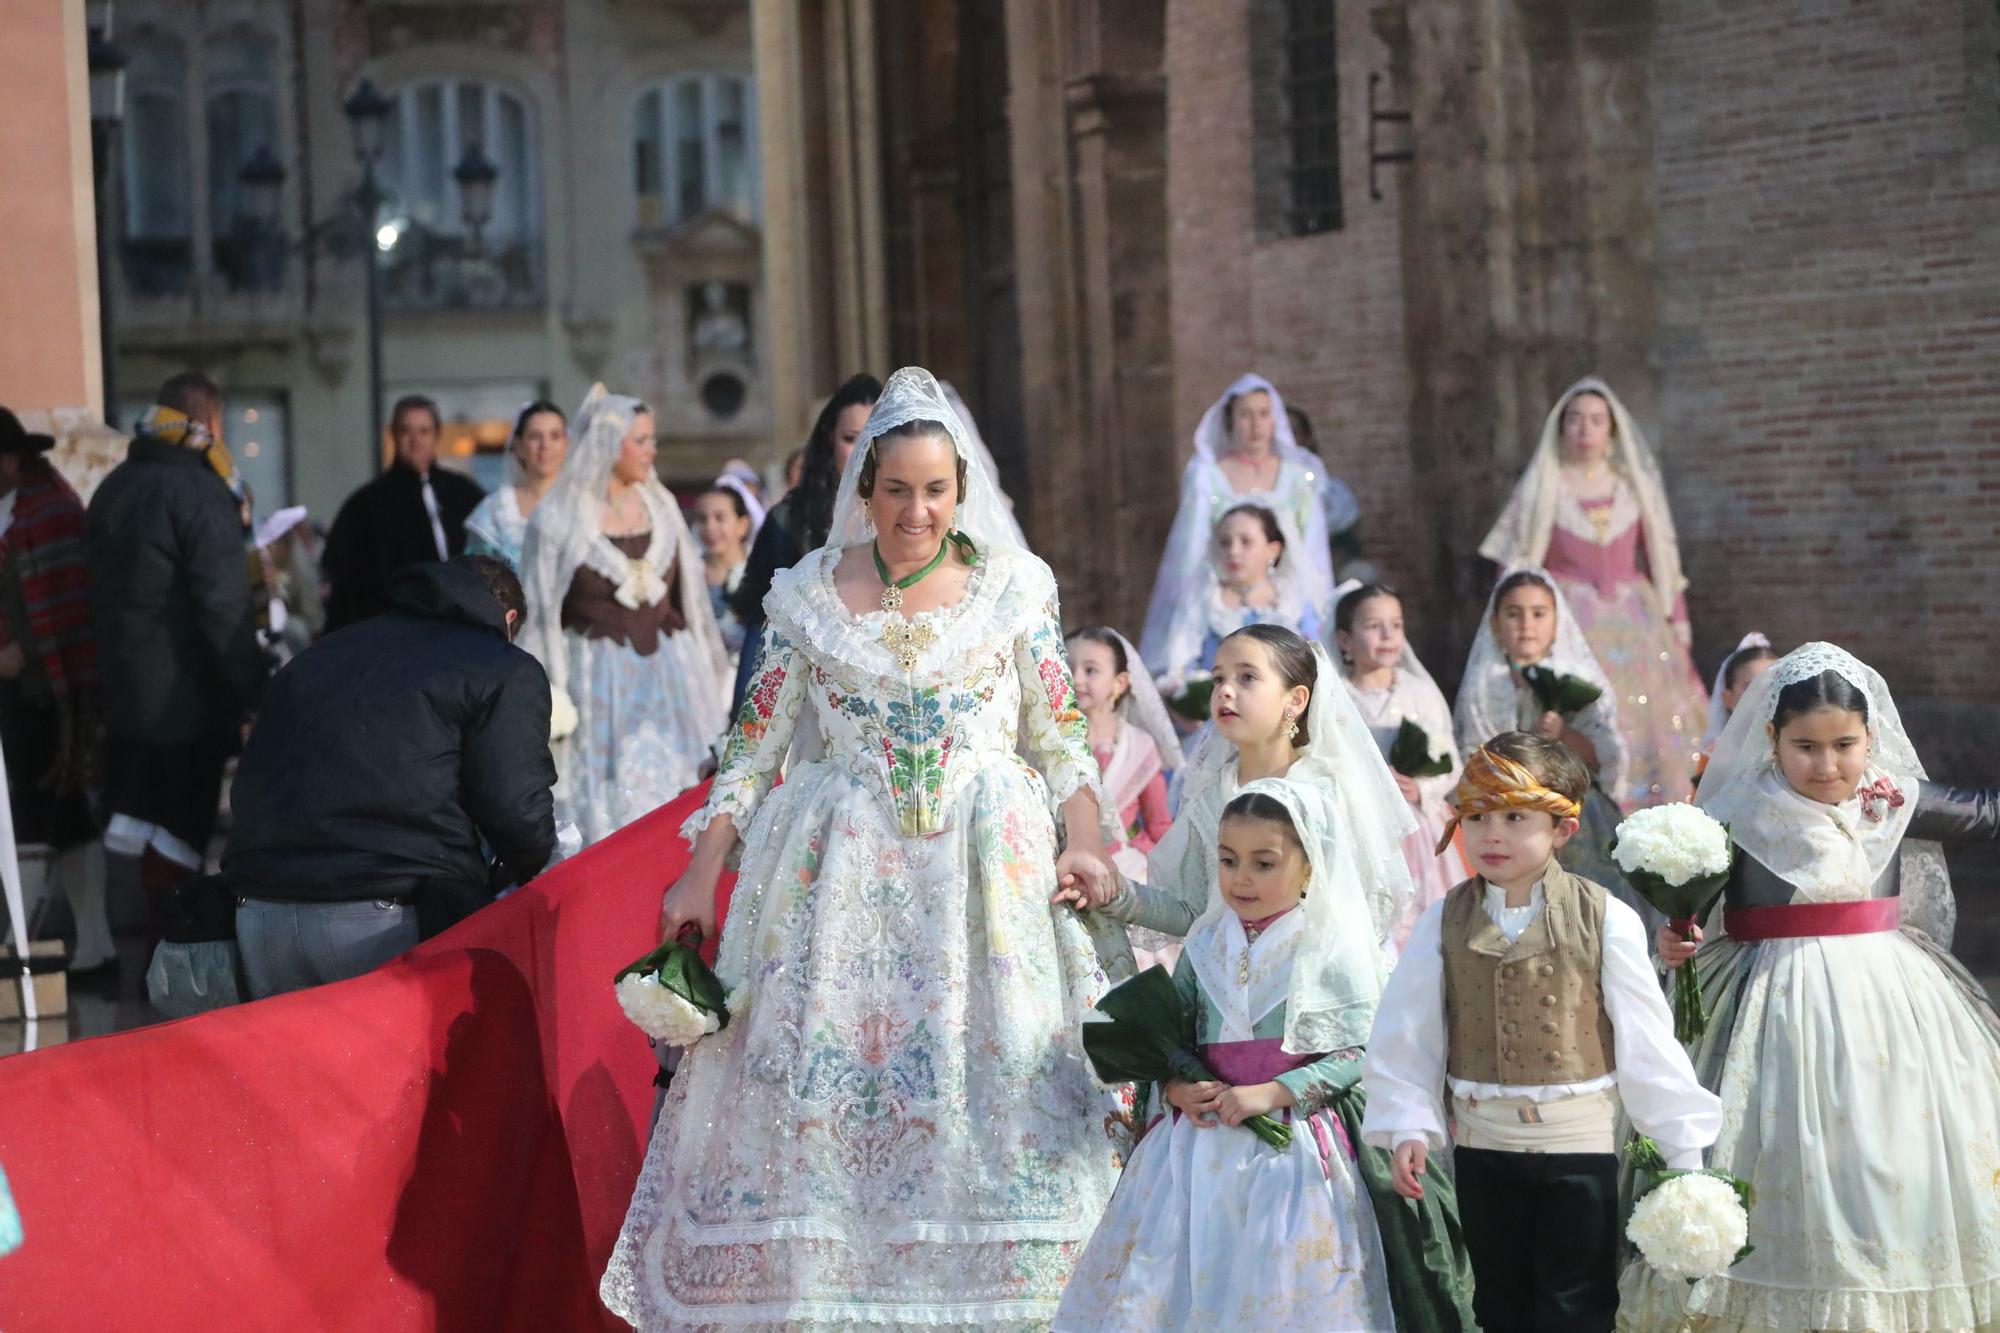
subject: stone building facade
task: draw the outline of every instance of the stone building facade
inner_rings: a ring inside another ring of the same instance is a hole
[[[545,394],[570,409],[597,378],[656,406],[663,472],[671,482],[702,484],[732,455],[766,453],[771,425],[760,229],[761,192],[748,4],[737,0],[359,0],[113,0],[115,41],[126,54],[127,111],[113,168],[106,173],[115,420],[128,421],[164,376],[193,365],[214,374],[230,396],[227,432],[263,509],[304,502],[322,519],[373,469],[381,444],[369,412],[364,267],[342,229],[360,174],[342,102],[364,77],[391,99],[376,258],[382,269],[384,400],[419,391],[438,400],[447,419],[446,461],[497,481],[505,433],[518,406]],[[490,218],[474,238],[453,169],[474,144],[498,170]],[[264,147],[284,170],[275,227],[249,225],[255,210],[240,171]]]
[[[793,163],[792,199],[771,198],[769,253],[796,268],[772,314],[796,335],[774,386],[779,424],[800,433],[811,398],[852,368],[924,361],[965,389],[1038,547],[1062,577],[1067,619],[1138,624],[1197,415],[1240,370],[1259,369],[1313,416],[1324,453],[1360,495],[1368,553],[1406,593],[1416,643],[1449,689],[1492,572],[1475,554],[1561,388],[1587,372],[1604,375],[1624,395],[1660,452],[1682,537],[1698,661],[1709,669],[1749,628],[1785,644],[1830,637],[1882,668],[1939,774],[1994,781],[2000,743],[2000,285],[2000,9],[1989,0],[1793,0],[1746,6],[1719,0],[1227,0],[757,0],[759,70],[811,71],[765,108],[767,164]],[[1964,949],[2000,964],[2000,923],[1968,915]]]

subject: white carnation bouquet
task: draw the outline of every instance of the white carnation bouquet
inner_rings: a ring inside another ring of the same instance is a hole
[[[559,687],[551,686],[550,743],[563,740],[572,734],[579,725],[580,719],[573,701],[566,691]]]
[[[615,980],[616,995],[623,1013],[649,1037],[669,1045],[688,1046],[727,1025],[730,1013],[723,986],[695,951],[679,941],[669,941],[619,972]]]
[[[1748,1241],[1748,1210],[1755,1198],[1749,1183],[1716,1170],[1668,1170],[1654,1140],[1639,1136],[1626,1150],[1643,1183],[1626,1227],[1626,1235],[1649,1265],[1666,1275],[1696,1281],[1721,1274],[1752,1251]]]
[[[1642,809],[1625,819],[1617,828],[1613,851],[1614,860],[1643,898],[1669,918],[1669,924],[1685,939],[1693,939],[1695,924],[1726,886],[1732,860],[1732,844],[1726,827],[1691,803],[1674,803]],[[1696,969],[1692,962],[1678,969],[1674,999],[1676,1037],[1685,1044],[1700,1039],[1707,1025]]]

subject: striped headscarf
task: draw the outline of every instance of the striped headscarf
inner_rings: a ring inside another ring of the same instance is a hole
[[[1581,817],[1582,807],[1578,802],[1541,784],[1528,768],[1484,746],[1475,749],[1466,759],[1462,776],[1452,798],[1454,814],[1446,825],[1436,850],[1442,855],[1462,819],[1471,816],[1505,810],[1529,810],[1546,812],[1558,820]]]

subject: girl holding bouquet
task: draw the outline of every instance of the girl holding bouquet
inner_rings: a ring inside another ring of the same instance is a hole
[[[1470,753],[1506,730],[1525,730],[1565,744],[1584,764],[1594,779],[1583,802],[1580,830],[1561,851],[1564,868],[1604,886],[1640,914],[1649,936],[1665,919],[1631,888],[1609,853],[1621,813],[1608,793],[1621,789],[1627,758],[1620,732],[1614,691],[1556,581],[1539,566],[1522,566],[1504,571],[1496,584],[1468,658],[1454,712],[1457,740],[1462,753]],[[1535,687],[1538,681],[1547,692],[1576,700],[1591,696],[1568,712],[1549,707]]]
[[[1752,1253],[1722,1275],[1688,1285],[1635,1264],[1623,1275],[1620,1327],[1636,1330],[1992,1330],[2000,1326],[2000,1072],[2000,1020],[1983,990],[1939,944],[1908,926],[1906,840],[2000,838],[2000,789],[1952,789],[1929,782],[1881,676],[1839,648],[1814,642],[1787,654],[1749,687],[1716,745],[1697,803],[1728,828],[1737,850],[1724,897],[1723,932],[1694,956],[1710,1008],[1707,1032],[1693,1050],[1697,1074],[1722,1097],[1723,1123],[1709,1163],[1751,1182],[1758,1200],[1748,1216]],[[1663,961],[1680,965],[1693,948],[1661,940]]]
[[[1121,883],[1114,894],[1093,898],[1078,888],[1067,891],[1068,900],[1081,909],[1094,907],[1098,918],[1183,939],[1211,903],[1217,830],[1223,808],[1243,784],[1265,777],[1324,782],[1337,790],[1347,779],[1331,754],[1331,740],[1345,728],[1358,736],[1371,765],[1381,767],[1373,742],[1344,692],[1331,689],[1337,677],[1325,649],[1280,626],[1251,625],[1224,638],[1214,657],[1213,730],[1188,757],[1180,807],[1170,830],[1148,858],[1148,883]],[[1398,875],[1382,874],[1370,882],[1369,909],[1376,943],[1386,942],[1395,921],[1407,912],[1412,894],[1406,866],[1402,866],[1397,834]],[[1106,956],[1107,973],[1116,981],[1137,970],[1130,956]],[[1398,824],[1408,824],[1408,805],[1398,802]],[[1107,947],[1106,933],[1099,931],[1099,948]]]
[[[1182,766],[1181,748],[1163,701],[1144,671],[1132,672],[1138,656],[1127,639],[1110,627],[1094,626],[1072,632],[1065,640],[1079,707],[1088,723],[1090,748],[1101,769],[1111,827],[1106,847],[1114,866],[1128,879],[1145,879],[1148,853],[1167,834],[1172,822],[1167,799],[1167,772]],[[1171,965],[1179,947],[1175,939],[1133,927],[1131,943],[1141,969],[1156,962]]]
[[[1456,842],[1436,851],[1450,817],[1449,800],[1461,769],[1449,705],[1406,639],[1402,599],[1393,589],[1379,582],[1348,587],[1335,606],[1335,636],[1346,686],[1390,768],[1397,786],[1415,816],[1416,831],[1403,845],[1415,891],[1409,911],[1393,930],[1399,948],[1419,913],[1471,874]],[[1396,769],[1398,736],[1421,734],[1430,772],[1412,776]]]
[[[1220,812],[1205,910],[1189,934],[1174,977],[1209,1081],[1168,1081],[1164,1094],[1174,1113],[1139,1142],[1103,1220],[1079,1260],[1054,1324],[1056,1330],[1151,1330],[1169,1328],[1312,1330],[1470,1329],[1469,1272],[1456,1249],[1456,1207],[1446,1191],[1420,1205],[1393,1196],[1385,1152],[1360,1148],[1360,1057],[1385,972],[1371,904],[1409,895],[1399,840],[1412,828],[1411,814],[1345,692],[1331,689],[1307,702],[1298,758],[1285,777],[1261,777],[1242,786]],[[1289,1144],[1274,1149],[1243,1125],[1259,1114],[1292,1121]]]

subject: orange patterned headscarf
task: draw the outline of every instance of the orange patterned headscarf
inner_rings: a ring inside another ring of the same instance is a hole
[[[1467,757],[1460,781],[1451,799],[1455,812],[1445,828],[1436,850],[1440,855],[1449,844],[1462,818],[1505,810],[1530,810],[1546,812],[1558,820],[1581,817],[1582,805],[1562,794],[1542,785],[1526,767],[1483,746]]]

